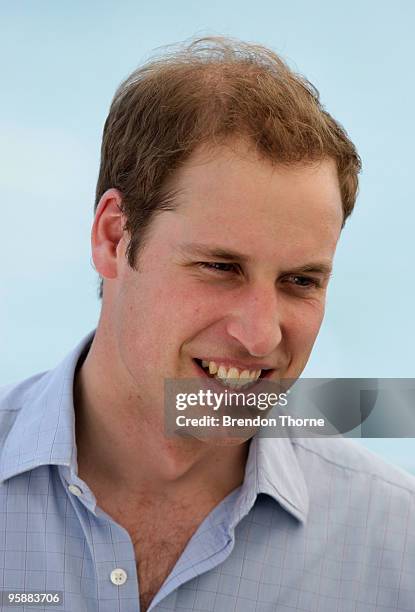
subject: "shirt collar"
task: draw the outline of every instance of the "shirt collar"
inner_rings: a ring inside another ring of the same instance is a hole
[[[0,465],[0,482],[42,465],[67,465],[73,473],[77,472],[75,432],[75,419],[73,397],[73,383],[75,370],[79,357],[89,346],[96,331],[92,331],[72,350],[56,368],[40,376],[36,376],[18,385],[5,400],[8,404],[4,407],[10,411],[19,411],[2,447]]]
[[[56,368],[39,377],[34,377],[34,382],[28,387],[30,380],[18,385],[13,396],[7,399],[7,409],[12,411],[17,410],[18,414],[5,441],[1,454],[0,467],[0,482],[41,465],[59,465],[66,466],[72,475],[77,475],[77,465],[75,431],[75,418],[73,396],[73,383],[76,366],[81,354],[88,349],[95,334],[95,330],[87,335],[65,358]],[[264,438],[256,436],[251,440],[244,481],[240,489],[234,515],[234,524],[240,521],[253,505],[258,495],[262,493],[269,495],[302,523],[306,520],[309,502],[307,487],[290,438]]]
[[[235,525],[246,514],[253,505],[258,495],[263,494],[270,496],[302,523],[306,521],[309,508],[309,495],[303,472],[300,466],[290,437],[270,438],[255,436],[251,441],[245,473],[245,477],[240,491],[235,518]]]

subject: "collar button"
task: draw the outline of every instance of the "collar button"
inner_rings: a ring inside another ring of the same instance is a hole
[[[81,489],[77,486],[73,484],[71,484],[68,486],[68,490],[74,495],[78,497],[82,495],[83,493]]]

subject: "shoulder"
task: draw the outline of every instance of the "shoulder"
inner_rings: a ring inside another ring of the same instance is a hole
[[[312,478],[316,470],[321,479],[325,472],[332,476],[337,474],[347,476],[356,480],[369,482],[375,480],[379,483],[383,483],[384,487],[408,493],[411,497],[415,495],[415,476],[394,465],[390,464],[379,456],[352,440],[344,438],[309,438],[293,439],[293,446],[302,469]]]
[[[43,382],[49,372],[41,372],[16,383],[0,387],[0,447],[1,447],[22,408],[28,399],[37,395],[43,386]]]

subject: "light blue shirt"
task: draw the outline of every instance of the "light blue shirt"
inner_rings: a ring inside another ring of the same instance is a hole
[[[288,439],[254,438],[251,443],[244,482],[218,505],[201,524],[150,605],[149,610],[256,612],[402,612],[415,611],[415,478],[387,465],[349,440]],[[133,544],[127,532],[98,507],[92,491],[77,475],[73,396],[73,376],[79,357],[92,338],[91,333],[52,371],[38,375],[0,392],[0,588],[19,591],[64,592],[64,602],[60,607],[3,607],[7,610],[57,610],[75,612],[139,612],[139,590]]]

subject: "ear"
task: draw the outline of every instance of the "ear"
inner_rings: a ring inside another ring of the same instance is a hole
[[[96,270],[103,278],[112,279],[117,278],[117,263],[120,257],[120,249],[118,248],[122,240],[124,234],[123,227],[125,219],[122,213],[121,208],[122,198],[121,194],[117,189],[111,188],[104,193],[100,200],[96,211],[91,234],[92,257]]]

